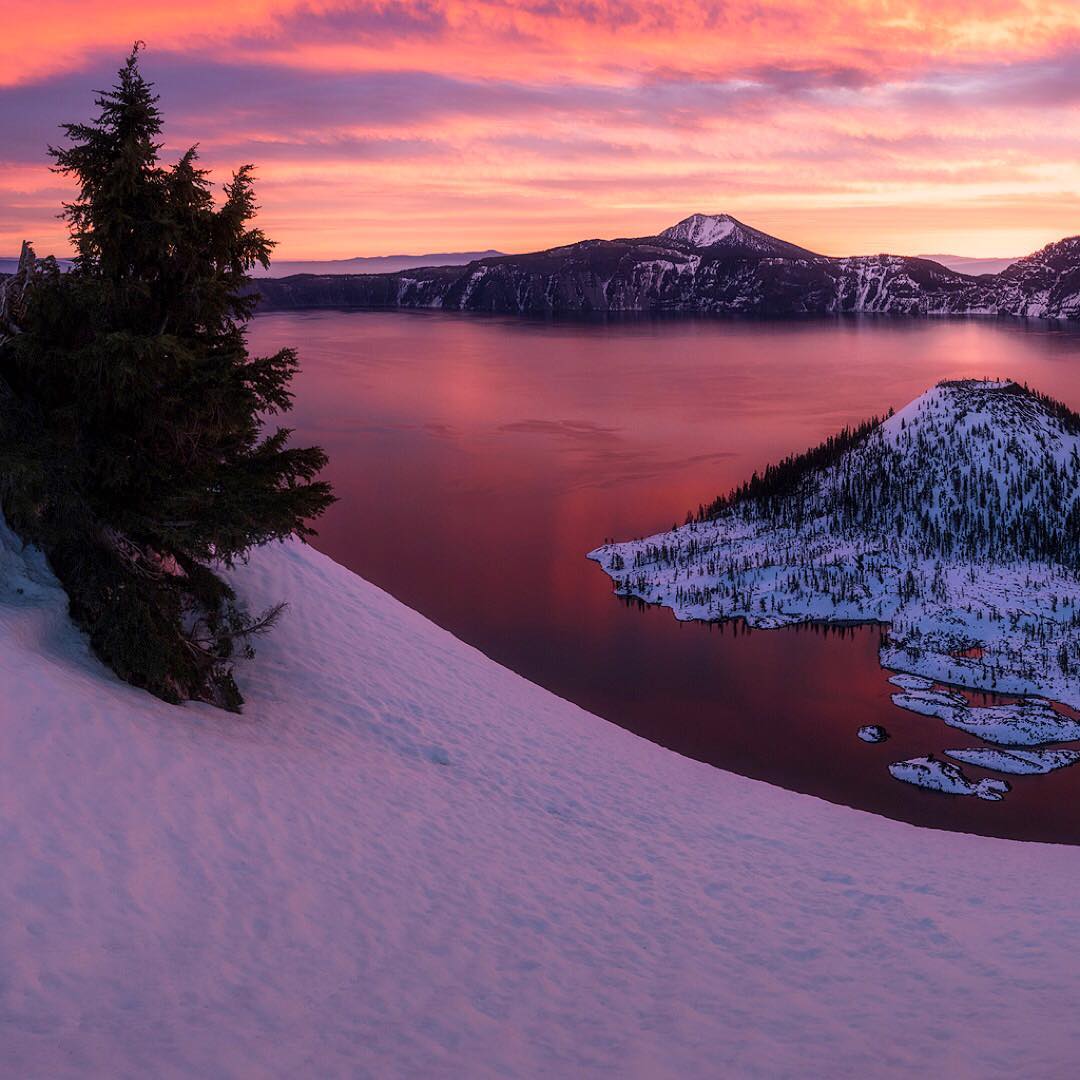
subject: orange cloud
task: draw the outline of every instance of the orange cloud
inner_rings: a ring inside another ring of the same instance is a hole
[[[148,4],[137,0],[98,0],[89,14],[83,0],[8,0],[5,33],[0,42],[0,79],[20,83],[71,66],[102,50],[114,52],[141,37],[161,49],[198,51],[228,58],[245,57],[313,69],[378,70],[388,67],[488,77],[525,77],[538,82],[576,77],[618,82],[670,71],[717,77],[758,65],[846,68],[878,77],[902,75],[944,58],[971,62],[1029,58],[1079,40],[1080,12],[1073,0],[957,0],[945,6],[937,0],[847,0],[825,5],[818,0],[730,0],[724,3],[677,0],[419,0],[408,2],[298,2],[294,0],[238,0],[225,6],[216,0]]]

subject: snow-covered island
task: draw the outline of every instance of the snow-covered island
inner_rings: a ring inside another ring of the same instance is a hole
[[[789,458],[704,508],[683,527],[640,540],[605,545],[589,554],[613,579],[617,593],[672,608],[679,620],[745,619],[753,627],[777,627],[807,621],[873,621],[890,625],[880,656],[884,667],[908,674],[893,699],[901,706],[934,716],[995,743],[1034,745],[1080,738],[1080,724],[1053,708],[1051,701],[1080,709],[1080,415],[1059,403],[1011,381],[943,382],[896,413],[843,432],[807,453]],[[935,684],[993,691],[1026,699],[1018,703],[973,709],[964,697]]]

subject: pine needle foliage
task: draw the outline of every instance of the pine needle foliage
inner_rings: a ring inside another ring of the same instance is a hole
[[[134,46],[112,90],[99,93],[96,120],[62,127],[69,145],[50,149],[56,171],[75,180],[79,195],[64,209],[77,255],[73,270],[62,275],[50,259],[36,263],[21,314],[19,330],[0,346],[0,501],[6,519],[25,541],[41,546],[69,596],[71,612],[99,656],[122,678],[173,703],[196,698],[238,711],[242,701],[231,671],[237,655],[250,652],[250,636],[272,626],[278,610],[249,616],[218,571],[265,541],[313,534],[310,524],[333,500],[329,484],[317,478],[327,459],[321,448],[291,446],[289,428],[265,426],[269,417],[289,410],[297,356],[291,348],[263,358],[248,355],[244,327],[257,298],[243,291],[255,264],[267,265],[273,244],[252,222],[257,210],[251,165],[234,173],[219,204],[194,147],[172,165],[161,162],[162,119],[157,96],[139,70],[140,45]]]

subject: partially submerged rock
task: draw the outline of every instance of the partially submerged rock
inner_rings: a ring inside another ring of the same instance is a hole
[[[881,725],[872,724],[860,727],[857,732],[858,738],[867,743],[880,743],[887,740],[889,737],[888,731]]]
[[[917,675],[901,672],[890,677],[888,681],[892,684],[904,690],[929,690],[933,688],[934,684],[933,680]]]
[[[889,771],[895,779],[923,788],[957,796],[973,796],[989,801],[1000,801],[1010,789],[1010,785],[1005,781],[993,778],[976,781],[970,780],[957,765],[936,760],[931,754],[925,757],[908,759],[889,765]]]
[[[1080,723],[1055,710],[1050,702],[1041,698],[1029,698],[1013,703],[988,706],[971,706],[962,695],[942,690],[914,690],[893,695],[892,701],[900,707],[919,714],[939,718],[952,727],[971,733],[988,742],[1003,746],[1034,746],[1080,740]]]

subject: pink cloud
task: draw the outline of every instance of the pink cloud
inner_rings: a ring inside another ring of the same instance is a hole
[[[144,66],[163,94],[170,153],[198,140],[207,163],[222,172],[248,159],[260,163],[263,222],[288,258],[490,246],[520,250],[592,235],[643,235],[692,210],[728,210],[766,228],[776,221],[793,241],[828,251],[940,249],[950,243],[974,254],[1021,250],[1080,229],[1076,207],[1080,91],[1074,75],[1080,55],[1080,12],[1071,0],[959,0],[945,9],[926,0],[900,5],[789,0],[717,3],[587,0],[419,0],[391,3],[273,0],[155,4],[103,0],[92,19],[76,17],[74,0],[16,1],[0,47],[0,250],[14,250],[25,233],[52,247],[64,242],[53,212],[61,192],[43,157],[60,121],[86,118],[93,98],[135,36],[150,40]]]

